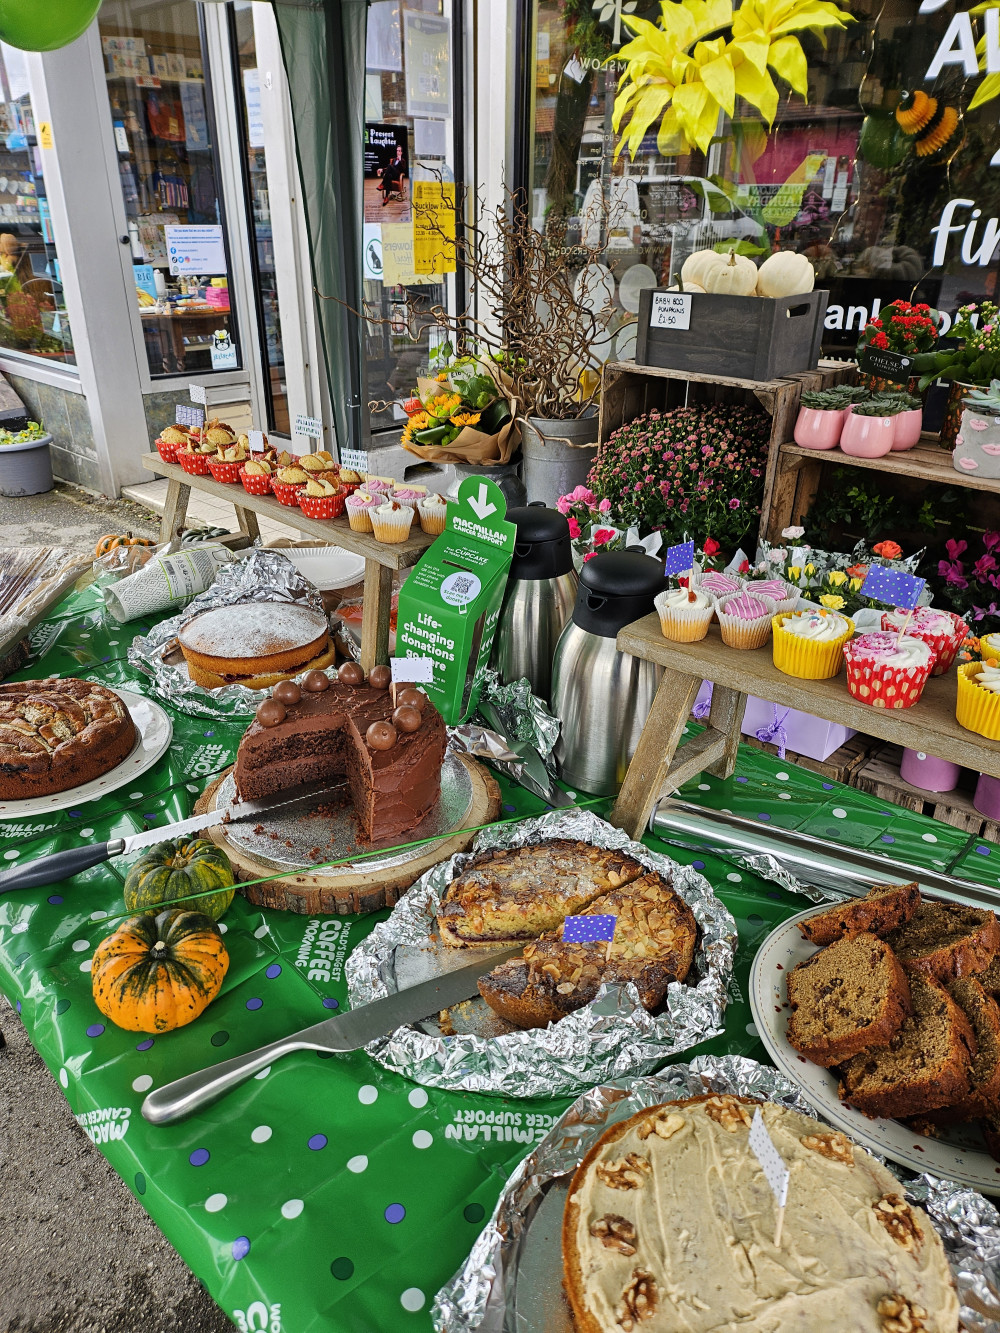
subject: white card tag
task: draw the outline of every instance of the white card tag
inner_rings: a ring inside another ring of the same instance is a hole
[[[658,291],[653,294],[650,315],[650,327],[688,330],[690,326],[692,294]]]
[[[189,396],[192,402],[199,403],[203,405],[207,405],[207,394],[204,386],[194,383],[189,383]]]
[[[323,435],[323,423],[318,419],[299,414],[294,419],[293,433],[307,437],[321,439]]]
[[[784,1208],[786,1204],[790,1173],[769,1135],[759,1108],[755,1111],[749,1134],[749,1143],[763,1170],[766,1178],[774,1194],[779,1208]]]
[[[204,421],[204,412],[202,408],[191,407],[185,404],[176,404],[175,422],[180,425],[200,429]]]
[[[425,684],[433,684],[433,672],[434,664],[433,659],[424,657],[396,657],[391,659],[392,683]]]
[[[344,448],[340,450],[340,462],[345,467],[365,474],[369,469],[369,456],[367,451]]]
[[[263,452],[264,448],[264,433],[261,431],[252,430],[248,432],[248,441],[251,452]]]

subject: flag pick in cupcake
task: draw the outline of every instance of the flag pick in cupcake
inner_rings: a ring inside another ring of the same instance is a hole
[[[694,540],[669,547],[666,554],[665,567],[665,576],[678,575],[692,570],[694,562]]]
[[[859,591],[862,596],[912,611],[917,605],[925,587],[925,580],[910,574],[906,571],[885,566],[873,564],[869,569]]]

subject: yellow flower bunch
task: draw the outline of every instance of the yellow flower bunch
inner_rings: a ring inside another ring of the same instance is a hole
[[[426,411],[431,417],[439,421],[448,419],[461,406],[461,398],[459,394],[453,393],[440,394],[433,397],[424,404]]]
[[[821,595],[818,600],[821,604],[829,609],[837,611],[842,609],[845,605],[845,599],[840,596],[832,594]]]
[[[802,573],[801,567],[795,566],[790,566],[787,571],[788,578],[794,583],[798,583]]]
[[[416,432],[426,429],[431,423],[431,418],[427,411],[422,411],[408,418],[407,422],[403,429],[402,436],[402,442],[410,441]]]
[[[808,91],[806,56],[794,31],[844,27],[854,18],[830,0],[744,0],[736,11],[731,0],[661,0],[659,25],[623,12],[621,21],[636,35],[614,57],[627,63],[614,106],[613,125],[617,133],[626,119],[629,126],[616,151],[627,143],[633,159],[650,127],[659,120],[658,145],[664,155],[676,151],[676,139],[707,152],[717,129],[720,110],[733,117],[738,96],[758,109],[769,126],[776,115],[780,94],[769,69],[805,98]]]
[[[859,577],[851,578],[849,586],[852,593],[856,593],[860,590],[863,580]]]
[[[454,415],[451,419],[453,425],[460,427],[471,426],[478,424],[481,416],[481,412],[465,411]]]
[[[841,587],[847,580],[847,575],[843,571],[835,570],[828,573],[828,582],[835,587]]]

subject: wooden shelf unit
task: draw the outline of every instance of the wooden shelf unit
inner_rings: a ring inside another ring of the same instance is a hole
[[[413,566],[434,539],[418,528],[402,543],[380,543],[373,534],[353,532],[346,517],[330,520],[310,519],[299,508],[282,505],[273,495],[255,496],[245,491],[241,484],[222,483],[209,476],[196,476],[186,473],[179,465],[166,463],[154,452],[142,457],[143,468],[168,479],[168,490],[161,522],[160,541],[168,541],[182,530],[192,489],[214,496],[234,505],[240,530],[251,543],[259,537],[258,515],[263,515],[365,558],[364,601],[361,646],[361,664],[367,672],[374,664],[388,662],[393,571]]]
[[[702,770],[726,777],[733,772],[746,698],[750,695],[853,728],[901,746],[915,746],[949,761],[1000,778],[1000,745],[960,727],[955,716],[956,673],[928,679],[918,704],[904,710],[877,709],[856,699],[848,692],[844,670],[830,680],[810,681],[786,675],[773,665],[771,642],[753,652],[729,648],[722,641],[718,625],[713,623],[705,640],[687,645],[664,639],[655,613],[624,627],[617,636],[618,649],[662,666],[665,671],[611,818],[633,836],[642,836],[656,801]],[[712,708],[706,730],[678,749],[678,743],[702,679],[714,681]]]

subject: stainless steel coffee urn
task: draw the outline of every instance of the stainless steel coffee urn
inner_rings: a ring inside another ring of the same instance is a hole
[[[504,683],[526,677],[535,695],[547,702],[550,696],[552,662],[559,637],[573,610],[578,581],[573,566],[571,541],[567,519],[557,511],[538,505],[507,509],[507,519],[517,526],[515,549],[495,637],[493,663]]]
[[[617,794],[651,707],[663,668],[617,650],[616,635],[622,627],[654,610],[654,597],[664,586],[663,562],[644,555],[628,552],[601,553],[583,566],[578,594],[571,620],[560,637],[553,666],[552,709],[561,722],[561,732],[555,753],[562,779],[572,787],[596,795]]]

